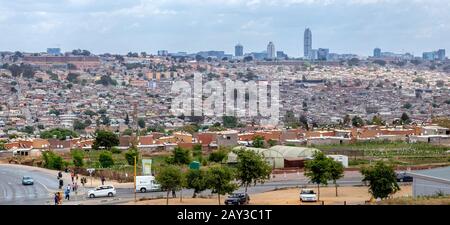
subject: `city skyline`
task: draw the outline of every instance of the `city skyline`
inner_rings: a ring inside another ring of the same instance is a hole
[[[11,51],[40,52],[52,47],[59,47],[64,51],[80,48],[89,50],[96,54],[138,52],[143,51],[154,53],[161,49],[166,49],[170,52],[197,52],[207,50],[222,50],[233,54],[235,44],[239,41],[245,48],[247,52],[258,52],[264,50],[269,40],[276,44],[277,48],[294,57],[304,56],[303,33],[306,26],[314,32],[314,47],[325,46],[332,52],[341,53],[352,53],[369,57],[376,46],[388,51],[403,53],[410,52],[417,56],[434,49],[449,49],[450,26],[446,23],[450,18],[447,12],[450,8],[450,2],[436,0],[428,1],[425,7],[422,0],[412,2],[404,0],[376,0],[371,1],[363,0],[344,1],[340,0],[314,1],[299,0],[265,1],[199,1],[195,0],[177,1],[119,1],[110,5],[108,1],[79,0],[55,1],[48,0],[40,3],[24,1],[0,1],[0,28],[3,35],[0,39],[0,51]],[[327,18],[322,21],[316,18]]]

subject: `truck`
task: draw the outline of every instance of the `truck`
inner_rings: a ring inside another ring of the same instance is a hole
[[[154,176],[136,176],[136,191],[138,191],[144,193],[148,191],[160,191],[161,189],[160,184],[157,183]]]

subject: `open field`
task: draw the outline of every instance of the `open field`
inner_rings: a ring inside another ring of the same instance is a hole
[[[421,197],[417,198],[409,197],[403,197],[392,199],[382,201],[377,204],[382,205],[450,205],[450,196],[442,196],[440,197]]]
[[[338,192],[338,197],[335,196],[335,188],[331,186],[319,188],[321,192],[320,201],[324,201],[324,205],[343,205],[345,201],[349,205],[365,204],[365,201],[370,200],[370,195],[366,186],[358,187],[339,187]],[[290,189],[277,190],[251,195],[250,205],[314,205],[321,204],[321,202],[315,203],[301,203],[299,200],[299,188],[288,188]],[[174,205],[217,205],[218,203],[217,195],[213,195],[208,198],[190,198],[190,196],[184,196],[182,203],[179,198],[172,198],[169,194],[169,204]],[[165,197],[160,199],[138,201],[137,203],[131,202],[126,204],[151,205],[166,205],[166,201]],[[412,191],[410,185],[402,185],[400,191],[393,196],[395,198],[406,197],[411,196]],[[221,205],[225,199],[227,196],[221,196]],[[313,189],[317,192],[316,188]]]
[[[439,163],[440,164],[450,164],[450,154],[446,152],[450,149],[450,147],[433,145],[426,143],[414,143],[379,141],[370,141],[366,142],[360,142],[349,144],[341,144],[323,145],[313,146],[323,151],[327,154],[343,154],[349,156],[349,166],[354,167],[359,167],[365,164],[369,164],[371,160],[379,160],[381,159],[389,162],[394,165],[403,166],[426,165]]]

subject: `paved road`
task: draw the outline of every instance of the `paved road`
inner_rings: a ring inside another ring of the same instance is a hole
[[[57,172],[34,167],[22,166],[18,165],[0,164],[0,204],[38,205],[49,204],[53,203],[53,193],[58,187],[58,183],[56,177]],[[117,195],[113,198],[102,198],[90,199],[84,196],[86,189],[81,187],[80,192],[78,196],[71,195],[71,200],[63,204],[116,204],[134,200],[134,195],[133,188],[117,188]],[[248,194],[255,194],[281,188],[298,187],[309,185],[308,180],[302,174],[298,175],[292,174],[284,179],[271,181],[248,188]],[[345,177],[338,181],[338,185],[345,186],[360,185],[362,177],[358,174],[346,173]],[[165,197],[166,192],[150,192],[146,193],[137,193],[137,199],[146,198]],[[35,184],[31,186],[23,186],[20,179],[25,175],[33,176]],[[183,190],[183,196],[189,197],[193,195],[193,190]],[[68,184],[70,178],[68,174],[64,174],[64,185]],[[200,195],[209,195],[211,191],[205,191]],[[245,191],[241,187],[238,191]],[[178,197],[181,192],[177,192]]]
[[[14,165],[0,164],[0,204],[16,204],[20,205],[24,204],[31,205],[38,205],[47,204],[47,201],[51,201],[54,191],[58,189],[58,182],[56,178],[57,172],[52,173],[46,172],[39,168],[24,166]],[[22,177],[26,175],[32,177],[35,181],[34,185],[24,186],[21,182]],[[66,178],[63,184],[67,184],[69,180]]]

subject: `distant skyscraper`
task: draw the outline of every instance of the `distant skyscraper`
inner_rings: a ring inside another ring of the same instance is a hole
[[[241,44],[237,44],[235,47],[235,55],[236,57],[240,57],[243,56],[243,46]]]
[[[168,51],[166,50],[158,50],[157,54],[159,55],[157,56],[168,56]]]
[[[310,57],[311,59],[312,42],[312,33],[310,29],[308,27],[304,32],[304,57],[309,59]]]
[[[320,48],[317,51],[317,56],[318,60],[326,61],[328,60],[329,50],[330,49]]]
[[[439,49],[437,52],[437,56],[438,60],[442,60],[441,61],[445,60],[446,57],[445,56],[446,54],[445,49]]]
[[[382,57],[381,56],[381,49],[379,48],[375,48],[373,53],[373,57],[378,58]]]
[[[267,58],[270,59],[274,59],[276,56],[275,47],[273,43],[271,42],[270,41],[267,47]]]
[[[47,48],[47,53],[51,55],[60,55],[61,53],[61,52],[60,48]]]

